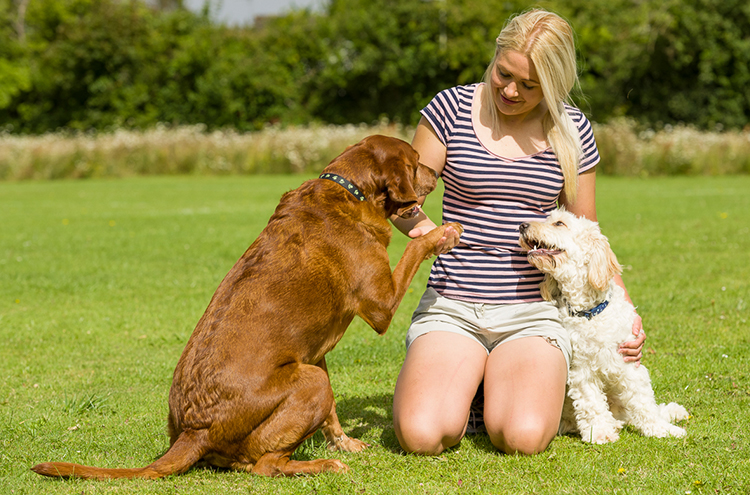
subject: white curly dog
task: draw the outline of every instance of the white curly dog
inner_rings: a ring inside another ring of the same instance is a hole
[[[687,409],[675,403],[657,405],[647,369],[624,361],[618,350],[619,343],[636,338],[631,332],[636,310],[627,302],[623,289],[614,283],[614,276],[621,272],[621,268],[598,224],[561,209],[553,211],[545,221],[524,223],[519,227],[521,247],[526,250],[529,262],[546,275],[541,287],[543,298],[558,303],[564,327],[570,332],[573,354],[568,380],[568,388],[559,433],[578,432],[583,441],[600,444],[616,441],[623,426],[629,423],[646,436],[661,437],[683,437],[687,431],[670,423],[688,418]]]

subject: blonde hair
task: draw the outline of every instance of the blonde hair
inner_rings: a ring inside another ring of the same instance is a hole
[[[528,57],[534,65],[548,110],[543,119],[543,130],[560,163],[564,179],[563,191],[568,201],[574,201],[576,196],[579,163],[582,152],[579,131],[564,107],[564,103],[570,103],[570,92],[578,83],[574,39],[572,28],[566,21],[556,14],[540,9],[532,9],[509,19],[496,40],[495,55],[484,75],[485,89],[482,104],[492,118],[493,128],[499,121],[498,109],[494,99],[494,92],[490,91],[492,75],[499,57],[506,51],[515,51]]]

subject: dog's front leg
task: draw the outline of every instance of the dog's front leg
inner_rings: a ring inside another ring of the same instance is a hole
[[[619,432],[624,424],[620,421],[616,420],[609,409],[606,394],[596,385],[597,377],[592,375],[588,370],[580,368],[571,368],[568,381],[568,396],[572,401],[577,427],[582,440],[590,443],[601,444],[613,442],[619,439]]]
[[[391,274],[387,260],[387,256],[380,273],[372,273],[362,297],[358,314],[367,323],[379,334],[384,334],[387,330],[393,317],[411,282],[423,261],[431,257],[440,239],[444,237],[446,229],[450,227],[456,230],[459,234],[463,233],[463,227],[457,223],[448,223],[437,227],[426,234],[408,241],[405,251]]]
[[[328,449],[332,451],[336,450],[350,452],[358,452],[364,449],[370,445],[358,439],[350,438],[344,433],[336,412],[336,404],[334,399],[330,412],[320,430],[328,443]],[[317,365],[328,374],[327,366],[324,357]]]

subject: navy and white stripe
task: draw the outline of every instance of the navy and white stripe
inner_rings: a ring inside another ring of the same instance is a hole
[[[443,221],[459,221],[465,228],[460,244],[449,253],[439,256],[433,265],[428,285],[446,297],[480,303],[500,304],[541,301],[539,286],[544,276],[529,264],[518,243],[519,236],[518,227],[521,223],[543,219],[555,207],[564,182],[559,162],[551,148],[526,157],[504,158],[491,153],[479,141],[472,126],[471,111],[472,99],[478,84],[452,88],[439,93],[421,112],[447,147],[447,157],[442,176],[445,186],[443,201]],[[590,123],[578,109],[566,105],[566,110],[579,130],[583,150],[578,173],[589,170],[598,163],[599,157]]]

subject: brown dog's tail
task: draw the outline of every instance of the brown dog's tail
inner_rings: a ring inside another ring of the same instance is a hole
[[[51,462],[39,464],[31,468],[36,473],[45,476],[54,477],[92,479],[104,480],[121,478],[130,479],[135,478],[156,479],[170,475],[183,473],[200,460],[208,451],[208,430],[193,431],[189,430],[182,432],[174,443],[164,455],[153,463],[143,468],[125,469],[112,469],[83,466],[78,464],[62,462]]]

